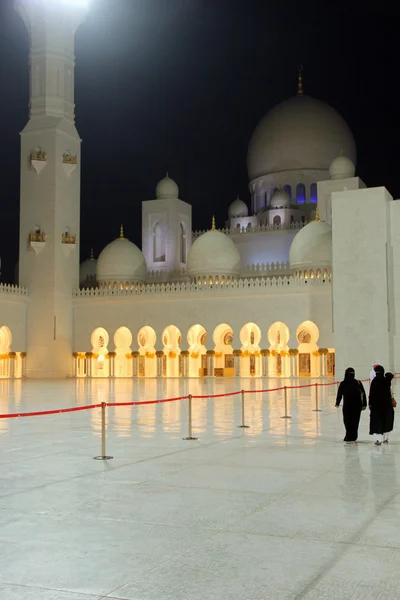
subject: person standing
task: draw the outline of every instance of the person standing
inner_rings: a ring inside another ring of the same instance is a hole
[[[371,384],[369,396],[370,420],[370,435],[374,435],[375,445],[380,445],[389,441],[389,433],[393,430],[394,420],[394,400],[392,399],[391,386],[392,374],[388,374],[386,378],[384,368],[380,365],[376,365],[375,370],[376,375]]]
[[[372,367],[372,369],[369,376],[370,382],[371,385],[373,379],[374,379],[376,375],[375,371],[375,367],[379,365],[375,364]]]
[[[365,390],[363,384],[355,379],[355,371],[352,367],[345,370],[344,380],[339,385],[336,401],[336,407],[339,407],[343,397],[343,418],[346,434],[343,440],[348,443],[356,443],[358,436],[358,430],[361,412],[367,407]]]

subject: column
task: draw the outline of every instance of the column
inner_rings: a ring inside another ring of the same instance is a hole
[[[9,376],[10,378],[14,378],[15,372],[15,363],[16,353],[14,352],[9,352]]]
[[[73,353],[74,365],[74,377],[77,378],[78,376],[78,364],[79,356],[77,352],[75,352]]]
[[[138,351],[134,351],[133,353],[132,351],[133,366],[132,373],[133,377],[138,377],[138,365],[140,353]]]
[[[162,351],[156,351],[157,367],[157,377],[160,377],[160,379],[163,375],[163,367],[162,363],[164,354],[164,351],[160,350]]]
[[[267,377],[267,356],[268,350],[264,349],[265,350],[261,350],[261,362],[262,360],[261,369],[261,373],[262,377]]]
[[[109,352],[108,354],[110,363],[109,364],[109,377],[115,377],[115,359],[116,353],[114,352]]]
[[[86,368],[87,376],[87,377],[91,378],[93,375],[92,363],[92,359],[93,353],[91,352],[87,352],[86,354],[87,370]]]
[[[189,376],[189,351],[187,350],[183,350],[185,351],[181,351],[181,355],[183,360],[183,363],[182,376],[186,378]]]
[[[24,377],[25,377],[26,371],[26,352],[22,352],[20,353],[21,361],[21,376]]]
[[[207,370],[209,378],[214,376],[214,361],[215,351],[213,350],[208,350],[206,354],[207,354]]]
[[[233,351],[234,357],[234,373],[235,377],[240,377],[241,373],[240,366],[240,362],[241,350],[235,350]]]

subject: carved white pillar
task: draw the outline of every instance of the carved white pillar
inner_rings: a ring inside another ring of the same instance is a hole
[[[15,367],[16,353],[14,352],[10,352],[9,355],[9,376],[10,378],[14,378],[15,374]]]
[[[156,351],[157,369],[157,377],[159,377],[161,378],[163,374],[163,360],[164,352],[162,351]]]
[[[90,378],[93,376],[92,372],[92,354],[93,353],[90,352],[86,353],[86,367],[87,377],[91,377]]]
[[[133,361],[132,368],[132,373],[133,377],[138,377],[138,369],[139,355],[140,355],[138,351],[134,351],[136,352],[132,352],[133,359],[131,360]]]
[[[79,357],[78,353],[74,352],[73,354],[74,364],[74,377],[77,378],[78,376],[78,369]]]
[[[109,376],[111,377],[115,377],[115,359],[116,353],[114,352],[109,352]]]

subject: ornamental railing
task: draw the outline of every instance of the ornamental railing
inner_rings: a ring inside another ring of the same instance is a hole
[[[75,298],[90,297],[131,296],[140,296],[185,295],[213,294],[234,292],[240,294],[263,292],[283,292],[304,291],[311,288],[323,288],[330,285],[330,279],[316,278],[300,279],[295,276],[269,277],[230,279],[211,276],[202,276],[200,281],[196,282],[155,283],[151,284],[134,284],[117,282],[109,284],[107,288],[96,288],[76,290],[72,293]]]
[[[28,296],[28,289],[25,287],[20,287],[15,285],[9,284],[0,284],[0,295],[26,296]]]

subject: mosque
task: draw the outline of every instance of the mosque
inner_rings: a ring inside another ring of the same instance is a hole
[[[21,136],[21,159],[19,284],[0,286],[0,377],[62,378],[131,377],[333,377],[351,364],[361,378],[369,372],[372,363],[378,361],[394,371],[400,362],[400,339],[397,333],[400,311],[396,298],[400,291],[400,206],[384,187],[368,188],[355,174],[356,144],[344,119],[330,106],[305,94],[300,71],[296,95],[272,108],[258,124],[249,142],[247,161],[250,204],[238,198],[227,207],[227,220],[220,229],[213,218],[209,231],[193,231],[191,199],[180,200],[178,184],[167,174],[155,187],[155,198],[142,201],[142,249],[125,237],[123,227],[95,259],[93,255],[79,266],[79,243],[81,141],[75,126],[74,83],[74,36],[88,9],[84,0],[15,0],[15,4],[30,34],[30,116]]]

